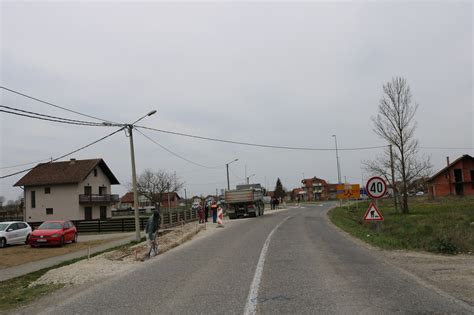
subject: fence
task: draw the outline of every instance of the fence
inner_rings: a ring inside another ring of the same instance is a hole
[[[77,228],[79,233],[95,233],[118,232],[130,232],[135,231],[135,221],[133,217],[127,218],[118,218],[103,220],[72,220]],[[164,212],[161,214],[162,218],[162,228],[169,228],[178,225],[183,222],[189,222],[197,220],[197,211],[190,209],[192,210],[186,210],[171,212]],[[141,217],[139,220],[140,230],[144,230],[146,224],[148,220],[148,217]],[[35,229],[43,222],[29,222],[33,229]]]

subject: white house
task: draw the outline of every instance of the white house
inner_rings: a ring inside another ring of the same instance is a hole
[[[86,220],[111,218],[111,206],[119,201],[119,196],[111,194],[111,185],[120,183],[102,159],[96,159],[80,160],[73,159],[69,161],[38,164],[13,186],[24,186],[25,214],[25,221],[34,222],[48,220]]]

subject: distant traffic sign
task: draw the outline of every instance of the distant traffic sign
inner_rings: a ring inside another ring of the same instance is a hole
[[[383,179],[380,177],[376,176],[371,178],[367,181],[366,187],[366,191],[370,198],[377,199],[382,197],[386,194],[387,190],[387,185]]]
[[[337,199],[359,199],[360,197],[360,187],[357,183],[353,185],[349,184],[347,185],[337,185],[337,196],[336,194]]]
[[[369,207],[364,216],[364,220],[369,221],[383,221],[384,219],[382,215],[379,210],[374,203],[370,203]]]

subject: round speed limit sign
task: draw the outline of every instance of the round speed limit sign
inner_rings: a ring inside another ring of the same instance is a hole
[[[387,185],[384,180],[380,177],[375,176],[371,178],[367,181],[366,188],[367,193],[371,198],[376,199],[383,197],[386,194],[387,190]]]

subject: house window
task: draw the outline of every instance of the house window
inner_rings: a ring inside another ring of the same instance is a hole
[[[53,208],[46,208],[46,214],[48,215],[52,215],[53,213]]]
[[[44,193],[46,194],[50,194],[51,192],[51,188],[49,187],[45,187],[45,189]]]
[[[94,177],[97,177],[97,169],[94,169]]]
[[[35,191],[31,191],[31,208],[35,208],[36,206],[36,196]]]
[[[84,194],[87,195],[91,195],[92,193],[92,187],[90,186],[84,186]]]
[[[107,192],[106,187],[99,187],[99,195],[105,195]]]

